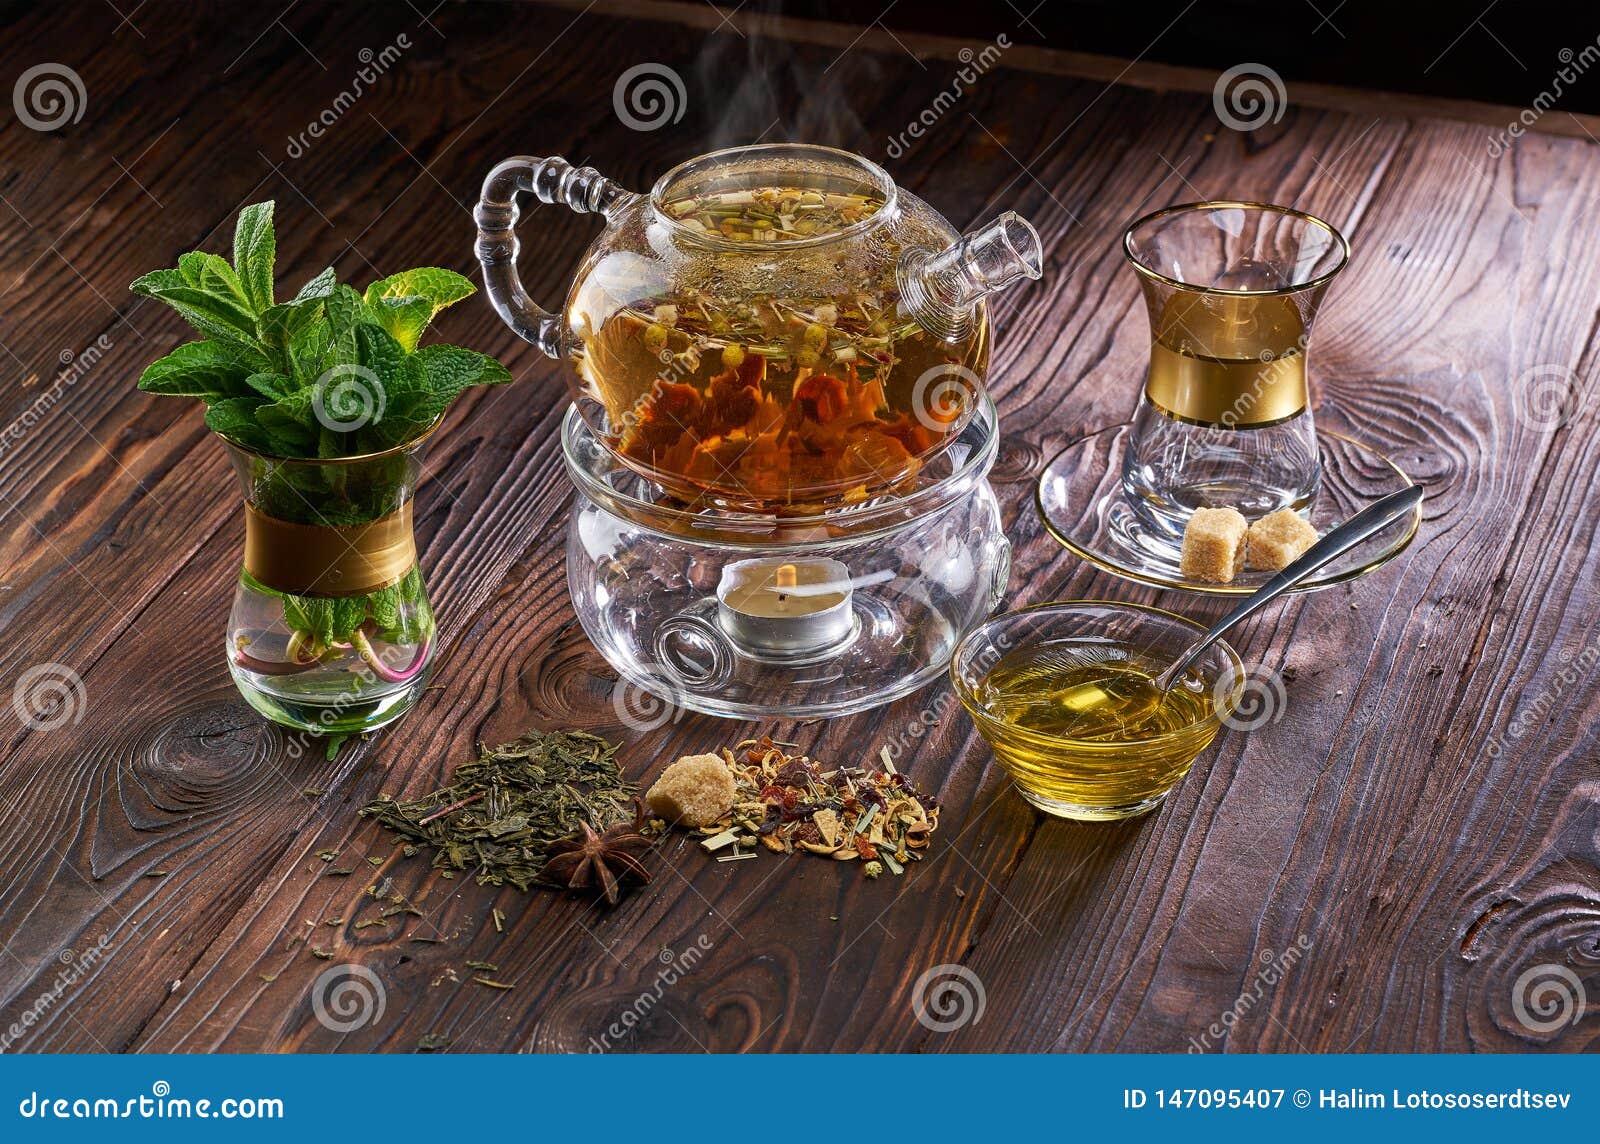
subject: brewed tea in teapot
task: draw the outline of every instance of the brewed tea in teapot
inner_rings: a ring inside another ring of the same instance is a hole
[[[489,174],[478,210],[479,246],[489,296],[507,323],[550,355],[572,363],[571,384],[582,416],[622,462],[688,505],[781,514],[860,502],[901,487],[968,422],[981,392],[990,353],[984,296],[1020,278],[1040,276],[1042,256],[1034,229],[1012,213],[965,238],[868,160],[826,148],[779,144],[716,152],[667,172],[648,196],[628,193],[588,168],[573,169],[561,159],[511,159]],[[609,226],[586,254],[560,315],[541,311],[522,291],[514,267],[517,190],[605,216]]]

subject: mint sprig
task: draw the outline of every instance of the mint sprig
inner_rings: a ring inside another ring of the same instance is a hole
[[[275,299],[273,202],[247,206],[238,219],[231,263],[217,254],[195,251],[181,256],[176,267],[146,274],[131,285],[133,292],[168,303],[203,335],[148,366],[138,385],[149,393],[200,398],[207,406],[205,422],[214,432],[259,455],[245,466],[249,501],[268,516],[295,523],[340,528],[380,519],[402,504],[413,468],[402,455],[392,455],[349,466],[286,465],[277,458],[316,460],[366,455],[406,443],[430,427],[468,386],[509,382],[510,373],[492,357],[459,347],[419,343],[440,311],[476,292],[470,281],[447,269],[419,268],[381,279],[361,291],[337,281],[333,268],[321,271],[288,300]],[[420,572],[414,564],[396,584],[352,597],[297,596],[274,590],[241,572],[242,585],[281,601],[284,626],[299,637],[300,652],[316,658],[361,639],[416,648],[432,637],[435,624]]]
[[[138,384],[146,392],[199,398],[207,404],[207,426],[245,449],[276,456],[306,459],[361,455],[400,445],[430,427],[466,387],[506,383],[512,375],[493,357],[457,347],[418,344],[441,310],[475,293],[475,286],[461,275],[441,268],[415,268],[373,283],[363,292],[337,282],[331,266],[314,277],[286,302],[275,301],[273,201],[246,206],[236,224],[232,265],[217,254],[195,251],[181,256],[177,268],[146,273],[130,286],[134,293],[161,300],[177,311],[206,338],[183,346],[147,367]]]

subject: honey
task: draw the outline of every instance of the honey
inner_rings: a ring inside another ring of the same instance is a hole
[[[1167,665],[1132,648],[1102,643],[1022,645],[1002,655],[974,686],[971,699],[991,746],[1027,798],[1047,807],[1067,805],[1087,812],[1074,816],[1115,818],[1160,798],[1183,776],[1217,732],[1211,691],[1195,676],[1179,680],[1163,695],[1155,681]]]

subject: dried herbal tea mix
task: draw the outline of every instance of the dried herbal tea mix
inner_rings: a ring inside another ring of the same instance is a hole
[[[479,884],[529,889],[538,882],[599,891],[615,903],[624,877],[647,882],[650,874],[640,860],[653,844],[653,825],[645,822],[634,785],[625,780],[615,759],[617,747],[598,736],[579,731],[531,732],[510,743],[492,748],[479,744],[477,758],[458,767],[452,783],[420,798],[402,802],[383,795],[360,811],[412,843],[405,852],[414,854],[416,843],[434,848],[433,867],[447,872],[475,870]]]
[[[883,769],[847,766],[828,769],[806,757],[789,755],[769,738],[742,741],[734,750],[723,749],[722,758],[734,777],[737,792],[733,808],[720,822],[701,828],[702,846],[725,862],[753,856],[757,847],[788,855],[798,850],[837,860],[861,860],[867,877],[877,878],[885,869],[899,876],[909,862],[922,860],[938,821],[937,801],[918,792],[885,757]]]

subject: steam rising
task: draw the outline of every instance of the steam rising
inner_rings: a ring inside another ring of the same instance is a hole
[[[845,89],[847,80],[860,91],[870,90],[882,75],[876,54],[858,47],[849,51],[821,46],[806,47],[772,37],[751,34],[741,37],[725,28],[721,33],[708,36],[694,66],[695,86],[702,95],[695,103],[703,112],[709,149],[749,144],[800,141],[861,151],[869,139]],[[766,0],[743,9],[756,14],[755,26],[759,27],[761,15],[776,15],[781,8],[781,0]],[[783,107],[797,109],[784,116]]]

